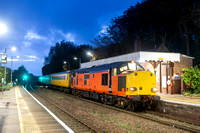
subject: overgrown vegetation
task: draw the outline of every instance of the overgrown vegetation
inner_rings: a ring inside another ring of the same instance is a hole
[[[188,90],[189,91],[185,93],[185,95],[196,96],[195,94],[196,94],[200,93],[200,68],[197,66],[196,66],[192,68],[187,68],[181,69],[184,71],[184,75],[182,75],[182,78],[184,82],[187,86]]]

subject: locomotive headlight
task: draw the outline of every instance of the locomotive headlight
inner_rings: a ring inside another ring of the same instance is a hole
[[[135,87],[130,87],[130,91],[137,91],[137,88]]]
[[[159,90],[156,88],[152,88],[151,91],[153,92],[157,92]]]

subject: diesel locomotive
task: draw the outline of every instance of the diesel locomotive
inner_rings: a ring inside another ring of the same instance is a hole
[[[84,68],[72,71],[61,72],[59,73],[51,74],[47,76],[41,76],[39,79],[40,82],[47,85],[52,88],[58,89],[68,93],[72,93],[74,95],[99,101],[103,103],[117,106],[123,108],[127,108],[134,111],[141,107],[150,107],[155,106],[156,101],[160,101],[160,97],[156,95],[156,78],[155,74],[145,70],[139,63],[135,62],[115,62],[117,63],[106,64],[89,68]]]

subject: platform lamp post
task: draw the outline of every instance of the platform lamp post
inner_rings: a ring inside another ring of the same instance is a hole
[[[13,62],[13,58],[17,58],[18,60],[19,56],[11,56],[11,85],[12,83],[12,72]]]
[[[70,63],[67,61],[63,61],[63,71],[66,71],[70,69]]]
[[[90,52],[87,52],[87,55],[91,56],[93,58],[89,61],[93,61],[97,59],[96,58],[94,54]]]
[[[4,80],[5,85],[6,83],[6,75],[7,61],[7,56],[6,51],[7,53],[7,49],[6,47],[5,49],[5,53],[4,53],[6,57],[5,66]],[[15,50],[16,52],[16,47],[10,47],[12,48],[7,48],[9,49],[14,52]]]
[[[7,31],[7,26],[3,23],[0,22],[0,35],[1,35],[5,34],[8,30]],[[6,50],[5,48],[5,53],[1,53],[1,64],[6,64],[7,63],[7,59]],[[3,94],[3,80],[4,82],[5,76],[4,74],[4,80],[3,77],[2,80],[2,96]],[[6,68],[5,69],[6,71]],[[5,73],[6,73],[6,72],[5,71]]]
[[[4,78],[1,79],[2,83],[2,96],[3,94],[3,86],[5,77],[6,71],[6,70],[7,57],[6,53],[1,53],[1,64],[5,64],[4,68],[5,66],[5,70],[3,71],[5,71],[4,76]],[[6,49],[5,50],[6,52]]]
[[[74,60],[78,60],[79,64],[79,68],[81,68],[81,58],[74,57]]]

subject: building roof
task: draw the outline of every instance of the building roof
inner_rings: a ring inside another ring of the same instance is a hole
[[[146,51],[155,52],[170,52],[168,48],[163,44],[161,44],[158,48],[150,49],[152,50],[148,50]]]
[[[167,61],[176,62],[174,61],[180,62],[180,57],[183,56],[179,53],[160,52],[150,52],[141,51],[137,52],[121,55],[104,59],[97,60],[89,62],[83,63],[81,64],[81,68],[88,68],[93,66],[97,66],[105,64],[108,64],[116,62],[134,61],[163,61]],[[184,57],[188,58],[192,58],[195,59],[193,57],[185,56]]]

